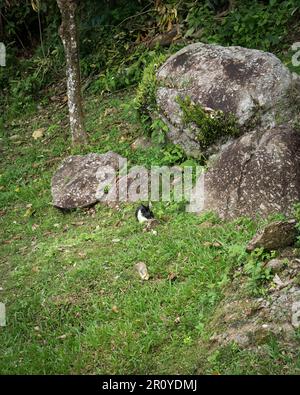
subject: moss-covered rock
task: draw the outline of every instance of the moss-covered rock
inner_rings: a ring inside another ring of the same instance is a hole
[[[299,93],[300,79],[289,71],[276,56],[270,53],[239,47],[226,47],[198,43],[189,45],[170,57],[158,70],[155,81],[156,101],[155,105],[160,117],[169,127],[168,137],[173,143],[181,145],[188,155],[198,157],[205,153],[210,154],[217,152],[221,143],[228,137],[234,137],[238,134],[235,126],[234,118],[241,132],[251,131],[259,127],[267,128],[283,124],[297,117],[300,102]],[[148,97],[153,101],[153,89]],[[186,96],[190,102],[185,102]],[[206,107],[210,113],[205,112]]]
[[[215,111],[209,108],[202,107],[201,105],[193,103],[189,96],[182,99],[180,96],[176,99],[183,113],[183,121],[186,128],[190,125],[196,129],[195,133],[195,137],[202,150],[206,150],[211,145],[217,142],[219,140],[229,137],[237,137],[240,132],[236,118],[232,113],[225,113],[219,109]]]

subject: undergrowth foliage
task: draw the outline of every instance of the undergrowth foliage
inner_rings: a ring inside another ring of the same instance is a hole
[[[134,103],[135,103],[135,107],[138,112],[144,119],[148,119],[150,115],[149,114],[156,112],[157,108],[156,103],[156,99],[157,81],[156,74],[159,67],[163,64],[167,57],[165,54],[159,54],[154,56],[154,57],[144,70],[142,80],[138,86],[136,95]]]
[[[291,65],[288,48],[299,36],[299,27],[297,23],[300,13],[299,0],[242,1],[232,3],[226,0],[204,0],[186,3],[179,0],[159,1],[142,0],[138,2],[89,0],[80,3],[79,17],[81,69],[83,78],[88,80],[85,86],[98,93],[114,91],[138,84],[143,79],[143,71],[157,55],[158,59],[163,48],[149,48],[149,42],[158,34],[163,34],[175,28],[179,31],[175,42],[182,46],[195,41],[212,42],[224,45],[240,45],[274,52]],[[0,88],[3,93],[0,98],[2,117],[12,117],[20,111],[31,111],[35,109],[38,101],[46,106],[49,95],[45,95],[44,89],[63,76],[61,72],[64,65],[64,54],[58,34],[60,16],[55,0],[41,1],[33,8],[30,2],[5,1],[0,0],[0,9],[4,28],[1,39],[7,46],[7,67],[0,69]],[[170,54],[179,48],[171,45]],[[38,18],[41,24],[41,36],[40,34]],[[149,68],[145,74],[150,77]]]
[[[266,263],[270,260],[276,257],[276,251],[267,252],[262,248],[257,248],[248,258],[244,268],[244,271],[247,276],[246,289],[253,295],[264,295],[266,292],[265,286],[267,285],[269,280],[273,278],[270,268],[266,267]]]
[[[190,97],[186,97],[183,99],[178,96],[177,101],[183,113],[183,122],[187,125],[192,124],[197,127],[196,137],[202,149],[206,149],[210,145],[218,141],[220,138],[229,136],[234,137],[238,136],[239,132],[237,121],[234,115],[230,113],[225,113],[222,111],[210,111],[208,112],[198,104],[193,103]]]
[[[287,0],[283,1],[279,0],[262,1],[258,0],[247,0],[238,2],[234,6],[222,15],[216,15],[215,10],[208,2],[197,2],[190,8],[186,20],[189,29],[187,33],[190,37],[201,29],[201,34],[200,39],[205,41],[218,43],[224,45],[236,45],[280,53],[284,48],[290,46],[291,42],[288,36],[297,32],[296,22],[299,17],[300,7],[298,0]]]

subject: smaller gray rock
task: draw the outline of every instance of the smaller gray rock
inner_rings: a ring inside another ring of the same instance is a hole
[[[234,336],[232,340],[236,343],[241,347],[243,348],[249,346],[250,342],[251,342],[248,335],[243,333],[239,333]]]
[[[277,285],[279,287],[283,287],[285,285],[281,279],[278,275],[279,274],[276,274],[273,279],[273,283]]]
[[[283,270],[283,269],[285,265],[285,261],[280,259],[271,259],[266,265],[265,267],[271,269],[273,273],[278,273]]]
[[[296,240],[297,236],[296,222],[295,218],[290,220],[282,221],[277,221],[270,224],[266,226],[263,230],[253,237],[253,238],[249,243],[246,248],[246,252],[250,252],[258,248],[263,248],[267,250],[274,250],[287,247],[293,244]]]
[[[83,156],[79,155],[71,156],[65,159],[54,175],[52,179],[51,189],[54,206],[63,209],[69,209],[86,207],[96,203],[98,201],[97,192],[101,178],[101,171],[107,169],[108,167],[116,172],[123,166],[126,161],[126,159],[113,152],[108,152],[104,154],[91,153]]]

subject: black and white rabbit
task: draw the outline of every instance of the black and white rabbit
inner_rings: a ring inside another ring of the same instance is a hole
[[[149,206],[144,206],[146,205],[141,204],[137,209],[135,213],[137,220],[141,223],[147,222],[148,221],[154,219],[154,215],[152,211],[150,210]]]

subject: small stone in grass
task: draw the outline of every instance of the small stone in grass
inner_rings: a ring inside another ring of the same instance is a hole
[[[146,264],[143,262],[138,262],[135,266],[141,278],[141,279],[146,281],[149,280],[149,276]]]
[[[281,271],[284,267],[286,263],[284,260],[276,259],[271,259],[270,262],[269,260],[265,266],[265,267],[270,269],[275,273],[277,273]]]

